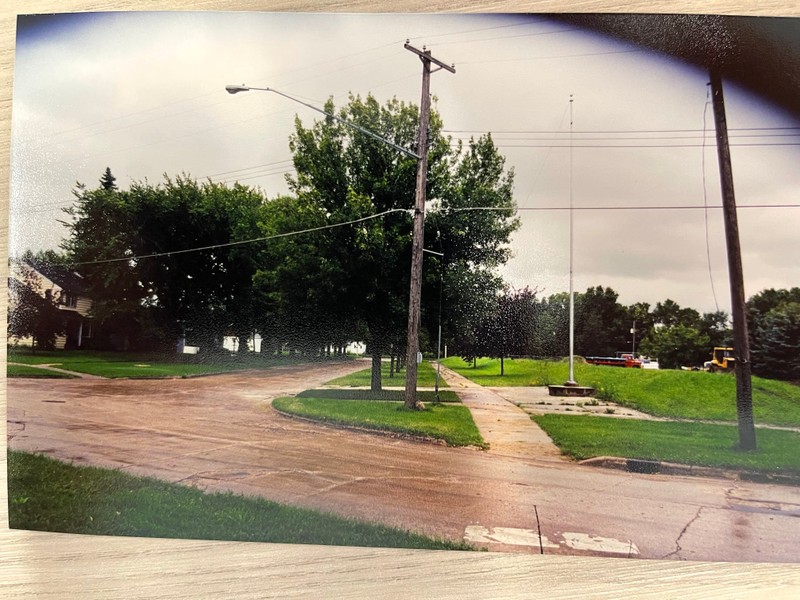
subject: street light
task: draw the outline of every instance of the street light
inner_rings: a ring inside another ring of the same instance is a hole
[[[233,94],[254,90],[255,91],[263,91],[275,93],[318,112],[339,122],[347,126],[357,130],[373,138],[386,144],[407,155],[416,159],[421,158],[418,154],[370,131],[362,127],[321,109],[275,89],[267,87],[265,88],[243,85],[227,85],[225,88],[228,93]]]
[[[419,146],[422,153],[418,154],[353,123],[273,88],[265,88],[243,85],[226,85],[225,90],[231,94],[249,91],[259,91],[272,92],[309,108],[390,146],[403,153],[418,160],[414,217],[414,227],[412,239],[412,267],[409,304],[408,350],[407,373],[405,391],[405,400],[407,405],[411,403],[416,406],[416,389],[417,367],[413,354],[418,345],[418,338],[420,309],[423,226],[427,168],[427,129],[430,106],[429,88],[430,64],[434,60],[427,51],[420,54],[424,64],[423,77],[423,89],[420,116]],[[447,66],[435,61],[440,67],[455,72],[453,67]],[[406,44],[408,49],[418,52]]]

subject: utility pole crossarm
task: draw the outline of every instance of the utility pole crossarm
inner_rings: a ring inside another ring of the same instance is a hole
[[[432,56],[430,52],[423,47],[422,51],[410,45],[408,41],[405,42],[404,48],[418,55],[424,61],[429,61],[442,69],[444,69],[452,73],[456,72],[454,65],[448,65]]]

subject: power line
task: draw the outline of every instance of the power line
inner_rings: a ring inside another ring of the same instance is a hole
[[[74,139],[58,140],[53,140],[53,138],[142,115],[156,112],[167,108],[201,100],[218,95],[218,90],[207,92],[154,106],[52,133],[49,137],[51,141],[47,145],[66,143]],[[403,38],[362,50],[272,75],[273,78],[310,69],[319,67],[400,44],[408,38]],[[220,104],[220,101],[210,104],[206,104],[176,113],[170,113],[142,121],[121,126],[115,129],[98,131],[94,134],[108,133],[142,125],[174,116],[182,115],[187,112],[199,110]],[[457,35],[527,25],[530,23],[519,23],[510,25],[496,26],[431,35],[425,37],[432,38]],[[325,76],[351,68],[357,67],[368,63],[361,63],[354,65],[348,65],[333,71],[325,71]],[[291,80],[288,85],[319,78],[321,74],[315,76]],[[23,145],[34,144],[34,140],[19,142]],[[559,32],[542,32],[537,34],[525,34],[528,35],[541,35]],[[372,62],[383,59],[379,57],[367,61]],[[37,144],[36,147],[44,147]]]
[[[285,165],[293,162],[293,159],[284,159],[286,160],[276,161],[269,163],[265,163],[248,167],[215,173],[203,177],[203,179],[217,177],[227,175],[264,168],[275,167],[279,165]]]
[[[654,211],[722,209],[721,205],[710,206],[694,205],[653,205],[643,206],[605,205],[603,206],[573,206],[571,210],[582,211]],[[502,212],[507,211],[530,211],[534,212],[557,211],[570,211],[570,206],[542,206],[538,207],[483,207],[441,208],[440,211],[444,213],[451,212],[484,211]],[[760,204],[738,205],[739,209],[800,208],[800,203],[785,203],[783,204]]]
[[[294,236],[363,222],[384,216],[396,212],[412,213],[412,209],[401,209],[392,209],[376,214],[346,222],[331,224],[307,229],[238,241],[179,250],[155,253],[92,261],[87,261],[72,263],[76,266],[100,264],[138,260],[196,252],[247,244],[281,238]]]
[[[618,141],[641,140],[647,141],[666,140],[701,140],[705,141],[709,138],[713,139],[713,135],[650,135],[644,136],[636,135],[623,137],[622,135],[613,137],[609,136],[597,137],[601,134],[597,136],[589,137],[575,137],[574,140],[585,141]],[[566,141],[562,138],[558,137],[537,137],[546,134],[512,134],[510,133],[498,134],[487,132],[492,134],[492,140],[513,141]],[[800,132],[796,133],[744,134],[736,136],[731,136],[732,139],[800,137]],[[524,137],[506,137],[504,136],[520,135]]]
[[[585,148],[589,149],[608,148],[630,149],[631,148],[701,148],[705,145],[701,143],[695,144],[683,144],[578,144],[571,147],[577,148]],[[570,148],[569,144],[522,144],[504,143],[501,142],[494,145],[499,148]],[[781,147],[800,146],[800,141],[796,142],[784,143],[744,143],[730,144],[731,147]],[[450,147],[457,147],[458,143],[451,143]]]
[[[413,209],[396,208],[350,221],[331,224],[318,227],[233,242],[162,252],[91,261],[75,262],[74,266],[102,264],[137,260],[197,252],[241,245],[281,238],[290,237],[323,230],[352,225],[381,217],[398,212],[413,215]],[[571,210],[582,211],[623,211],[678,210],[719,209],[723,206],[671,205],[659,206],[575,206],[571,207],[555,206],[527,207],[471,207],[439,208],[437,211],[445,215],[449,213],[480,211],[491,212],[534,212],[567,211]],[[760,209],[771,208],[800,208],[800,204],[760,204],[756,205],[739,205],[740,209],[756,208]]]
[[[721,209],[723,206],[685,205],[649,205],[645,206],[639,205],[602,205],[600,206],[575,206],[573,210],[582,211],[656,211]],[[498,212],[517,211],[548,212],[568,211],[570,207],[554,206],[544,206],[534,207],[518,206],[516,207],[468,207],[454,208],[442,207],[437,210],[444,214],[451,212],[484,211],[494,211]],[[738,205],[737,209],[785,209],[800,208],[800,203],[782,203],[780,204],[760,204]],[[374,218],[390,212],[407,211],[411,209],[393,209],[385,213],[367,218]],[[350,223],[343,223],[332,226],[346,225]],[[260,241],[260,238],[251,241]],[[236,243],[247,243],[246,241]],[[38,211],[29,211],[33,213]],[[121,258],[119,260],[126,260]]]
[[[641,133],[705,133],[706,129],[668,129],[639,129],[617,130],[575,130],[574,133],[581,134],[618,134]],[[570,133],[562,130],[498,130],[491,129],[492,134],[558,134],[566,135]],[[796,130],[800,131],[800,126],[777,126],[775,127],[756,127],[732,128],[728,131],[765,131],[788,130]],[[442,133],[487,133],[484,130],[450,129],[442,129]]]
[[[708,204],[706,180],[705,159],[706,122],[707,114],[707,110],[710,104],[710,88],[707,87],[707,98],[704,105],[703,116],[703,148],[701,154],[701,164],[704,208],[705,206],[704,217],[705,235],[707,262],[710,283],[712,294],[717,312],[719,312],[719,307],[715,290],[711,260],[710,242],[708,212]]]
[[[566,33],[578,31],[577,29],[572,28],[570,29],[565,29],[540,32],[534,32],[508,36],[500,36],[485,38],[462,40],[443,42],[436,45],[440,46],[458,44],[469,44],[488,41],[505,40],[529,37]]]
[[[571,58],[577,58],[610,55],[645,52],[645,49],[630,49],[626,50],[622,50],[574,54],[567,55],[537,56],[520,58],[500,59],[460,62],[460,66],[466,65],[493,64],[498,63],[521,62],[544,60],[551,60]]]
[[[446,37],[456,35],[460,35],[500,29],[505,29],[530,25],[530,22],[524,22],[502,25],[466,30],[444,33],[440,33],[421,36],[408,36],[408,39],[420,39],[423,37],[427,40],[442,37]]]

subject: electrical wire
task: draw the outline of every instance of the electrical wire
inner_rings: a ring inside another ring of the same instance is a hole
[[[704,209],[704,221],[707,262],[710,284],[715,306],[718,313],[719,307],[716,294],[713,276],[711,260],[709,224],[708,213],[708,203],[706,179],[705,158],[705,142],[706,138],[705,134],[707,126],[707,112],[710,101],[710,88],[707,86],[707,96],[703,112],[703,148],[701,152],[701,163]]]
[[[705,132],[705,129],[632,129],[628,130],[574,130],[578,134],[618,134],[641,133],[696,133]],[[493,134],[559,134],[566,135],[569,133],[562,130],[491,130]],[[800,133],[800,126],[782,126],[778,127],[750,127],[730,128],[728,132],[739,131],[765,131],[788,130],[798,130]],[[442,133],[486,133],[482,130],[468,130],[442,129]],[[800,135],[799,133],[791,135]]]
[[[679,144],[578,144],[571,146],[565,143],[555,144],[522,144],[506,143],[493,140],[497,148],[571,148],[569,147],[588,149],[610,149],[653,148],[658,149],[681,148],[700,148],[704,147],[704,143],[690,144],[683,143]],[[744,143],[730,144],[731,147],[775,147],[800,146],[800,141],[788,143]],[[458,143],[454,142],[449,145],[452,147],[458,147]]]
[[[412,209],[391,209],[383,212],[350,221],[326,225],[318,227],[245,240],[172,251],[128,256],[124,257],[91,261],[85,261],[72,263],[77,266],[103,264],[127,261],[131,261],[196,252],[248,244],[263,241],[294,236],[339,227],[356,224],[381,217],[393,213],[401,212],[412,213]]]
[[[611,55],[625,54],[646,52],[646,49],[629,49],[627,50],[620,50],[600,52],[594,52],[564,55],[542,56],[533,56],[521,58],[497,59],[493,59],[477,61],[472,61],[460,62],[458,66],[468,66],[484,64],[490,64],[533,61],[591,57]]]
[[[73,266],[93,265],[146,259],[211,250],[300,235],[318,231],[351,225],[383,217],[387,215],[400,212],[412,215],[415,209],[396,208],[350,221],[331,224],[318,227],[238,241],[177,250],[139,255],[134,255],[102,260],[75,262]],[[539,211],[568,211],[575,210],[579,211],[628,210],[694,210],[707,208],[700,206],[692,205],[682,206],[608,206],[590,207],[570,206],[566,207],[556,206],[530,207],[471,207],[441,208],[439,212],[445,215],[449,213],[479,211],[498,212]],[[800,208],[800,204],[762,204],[760,205],[744,205],[737,208]],[[708,208],[723,208],[714,206]]]

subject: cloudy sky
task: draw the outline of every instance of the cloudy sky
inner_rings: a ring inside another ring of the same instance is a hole
[[[449,135],[466,139],[489,131],[516,174],[515,194],[523,225],[513,238],[514,257],[503,270],[507,280],[517,287],[529,286],[547,294],[568,290],[570,197],[573,205],[575,290],[601,284],[617,290],[621,303],[673,301],[703,311],[730,309],[730,303],[713,120],[705,72],[647,50],[542,17],[515,15],[359,15],[183,12],[85,14],[27,17],[19,19],[13,95],[10,252],[56,247],[65,231],[59,223],[77,181],[94,188],[108,165],[123,189],[135,180],[161,181],[163,173],[253,185],[272,197],[287,191],[284,176],[292,169],[287,140],[296,114],[308,124],[320,114],[275,94],[256,92],[231,96],[223,90],[226,84],[272,87],[319,107],[330,97],[340,106],[351,93],[420,102],[420,59],[402,47],[406,38],[457,69],[433,73],[431,89]],[[800,208],[762,205],[799,205],[800,120],[725,82],[747,296],[769,287],[800,286]]]

